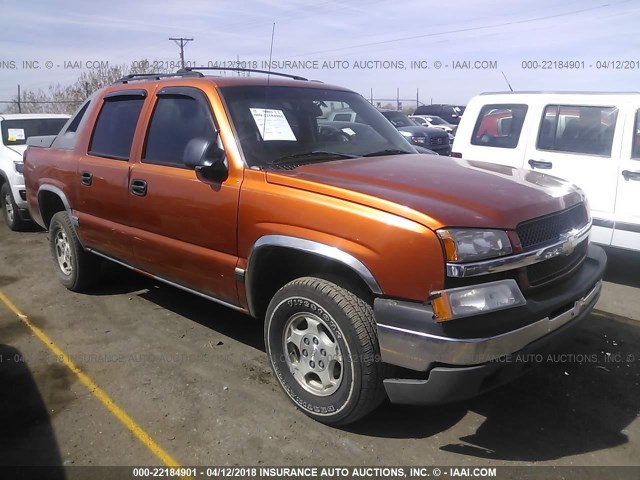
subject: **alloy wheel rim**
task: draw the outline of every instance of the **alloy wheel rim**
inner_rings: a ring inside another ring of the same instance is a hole
[[[55,244],[56,256],[60,270],[67,276],[71,275],[73,269],[72,266],[72,260],[71,247],[69,243],[68,238],[65,232],[60,230],[56,233],[55,240]]]
[[[4,200],[7,217],[11,223],[13,223],[14,217],[14,211],[12,203],[12,199],[8,193],[6,193],[5,196]]]
[[[326,322],[316,315],[308,312],[301,312],[290,317],[285,326],[283,337],[283,348],[286,364],[297,383],[308,392],[318,396],[327,396],[335,393],[342,383],[344,371],[344,363],[340,348],[333,333]]]

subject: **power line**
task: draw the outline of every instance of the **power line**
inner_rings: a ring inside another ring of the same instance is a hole
[[[194,40],[193,38],[182,38],[184,37],[177,38],[171,37],[168,39],[174,41],[174,43],[180,47],[180,52],[181,68],[183,69],[185,68],[184,53],[184,48],[187,43]]]
[[[363,47],[375,46],[402,41],[460,33],[463,33],[489,29],[506,26],[523,24],[545,20],[564,17],[600,9],[631,2],[633,0],[623,0],[623,1],[612,3],[612,2],[591,7],[558,14],[549,15],[514,21],[493,24],[476,27],[472,27],[418,35],[403,37],[381,41],[346,46],[338,48],[312,52],[289,56],[286,58],[294,58],[346,50]]]

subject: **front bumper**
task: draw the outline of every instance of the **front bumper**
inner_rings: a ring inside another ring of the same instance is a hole
[[[385,380],[385,387],[392,403],[435,404],[468,398],[499,385],[520,374],[527,367],[524,363],[508,364],[494,360],[521,353],[544,350],[555,345],[554,340],[575,327],[587,316],[599,298],[602,277],[606,266],[606,255],[600,247],[590,244],[588,254],[582,266],[567,280],[540,295],[527,298],[527,304],[524,308],[514,309],[514,318],[521,326],[525,315],[525,325],[515,329],[490,336],[478,338],[465,338],[444,335],[434,329],[433,312],[429,306],[416,303],[385,299],[376,299],[374,306],[382,358],[384,362],[418,372],[428,373],[427,379],[407,379],[397,378]]]

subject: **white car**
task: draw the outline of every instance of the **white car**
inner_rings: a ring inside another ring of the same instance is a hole
[[[593,226],[591,236],[592,241],[606,245],[640,251],[640,93],[589,93],[535,92],[531,93],[506,92],[479,95],[471,100],[467,107],[455,137],[452,156],[475,161],[483,161],[538,171],[569,180],[585,191],[591,208]],[[505,169],[504,174],[510,176],[518,175],[515,170]]]
[[[457,129],[457,125],[450,124],[440,117],[436,116],[426,115],[410,115],[409,118],[420,125],[423,126],[438,128],[450,134],[454,135]]]
[[[23,154],[26,149],[26,141],[29,136],[57,135],[69,119],[69,115],[55,114],[0,114],[0,204],[6,224],[12,230],[22,230],[30,219],[27,207],[23,171]]]

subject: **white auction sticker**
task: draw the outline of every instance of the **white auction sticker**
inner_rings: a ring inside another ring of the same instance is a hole
[[[24,140],[25,140],[25,134],[24,129],[8,128],[7,131],[7,136],[9,140],[9,141]]]
[[[264,141],[278,140],[293,141],[297,140],[282,110],[257,108],[250,108],[251,113],[260,133],[261,136]]]

